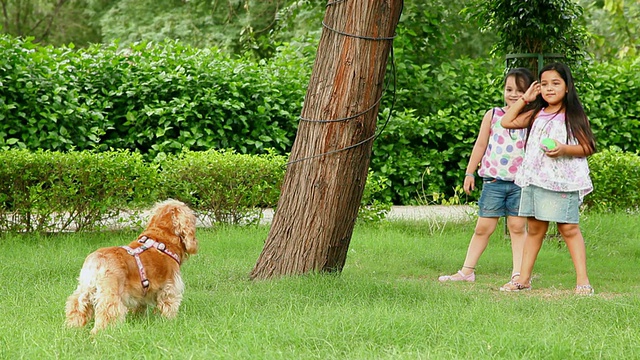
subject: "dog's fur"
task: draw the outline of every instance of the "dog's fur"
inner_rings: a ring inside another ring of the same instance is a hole
[[[128,310],[137,311],[144,311],[148,305],[155,305],[161,314],[168,318],[176,317],[181,302],[184,285],[180,272],[180,265],[172,258],[152,247],[139,255],[150,283],[146,293],[143,289],[139,271],[134,257],[121,247],[100,248],[88,256],[85,260],[78,279],[79,284],[76,290],[68,299],[66,305],[66,324],[71,327],[84,327],[94,314],[96,323],[90,333],[94,334],[115,322],[123,321]],[[182,202],[170,199],[155,205],[152,217],[147,227],[140,235],[165,244],[167,249],[179,256],[181,265],[191,255],[196,254],[198,245],[195,235],[196,227],[196,218],[193,212]],[[136,240],[127,245],[133,249],[143,245]]]

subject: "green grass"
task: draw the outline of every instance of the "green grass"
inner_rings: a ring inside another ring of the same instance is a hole
[[[64,325],[64,303],[75,287],[77,275],[86,255],[98,247],[126,244],[137,235],[131,232],[14,236],[0,237],[0,359],[395,359],[640,359],[640,303],[639,299],[640,215],[584,215],[581,226],[586,239],[589,273],[597,295],[587,298],[574,296],[575,276],[566,245],[553,240],[546,241],[535,267],[534,291],[526,293],[502,293],[497,290],[508,279],[510,268],[510,244],[501,234],[495,234],[477,269],[477,283],[439,283],[436,276],[457,271],[462,262],[475,223],[448,224],[441,233],[425,222],[385,222],[379,225],[358,226],[354,232],[345,269],[341,275],[311,275],[254,282],[247,280],[269,232],[267,227],[225,227],[199,230],[200,252],[183,265],[186,293],[178,318],[169,322],[152,313],[127,317],[126,322],[91,337],[88,329],[67,329]]]

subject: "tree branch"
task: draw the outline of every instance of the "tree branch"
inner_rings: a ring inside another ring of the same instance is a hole
[[[21,10],[20,12],[21,8],[22,2],[19,0],[17,1],[16,2],[16,16],[15,14],[16,20],[16,35],[22,35],[22,29],[20,16]]]
[[[39,42],[45,39],[49,36],[53,22],[55,18],[58,14],[63,5],[68,1],[66,0],[58,0],[52,13],[46,16],[41,19],[36,23],[31,30],[31,32],[37,28],[41,22],[48,18],[48,21],[45,29],[38,40]]]
[[[4,25],[3,26],[5,32],[9,31],[8,27],[9,21],[8,17],[6,0],[0,0],[0,4],[2,4],[3,22]]]

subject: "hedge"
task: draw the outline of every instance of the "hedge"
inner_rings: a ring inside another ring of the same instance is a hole
[[[0,149],[90,150],[105,151],[120,149],[139,152],[147,162],[187,150],[232,149],[240,154],[265,154],[270,147],[279,155],[286,155],[293,144],[314,56],[291,46],[281,48],[273,59],[256,62],[245,58],[233,58],[213,49],[193,49],[176,42],[136,45],[124,52],[118,52],[116,46],[95,46],[85,49],[39,47],[26,40],[0,35]],[[417,204],[422,191],[452,195],[463,180],[463,173],[484,112],[491,107],[502,104],[503,62],[479,59],[455,59],[436,67],[412,64],[398,58],[397,89],[388,88],[382,102],[379,120],[379,135],[374,143],[370,169],[378,179],[385,178],[386,190],[379,193],[379,201],[397,204]],[[632,154],[640,150],[640,58],[588,64],[578,71],[577,85],[580,96],[590,118],[599,149],[615,146]],[[386,119],[394,98],[393,112],[388,125]],[[480,192],[474,192],[466,201],[476,200]]]
[[[585,197],[584,202],[587,207],[600,211],[621,211],[636,212],[640,211],[640,192],[636,191],[640,188],[640,155],[622,151],[620,148],[614,147],[603,150],[593,155],[588,159],[591,172],[591,176],[594,186],[594,191]]]
[[[20,149],[0,151],[0,163],[7,165],[0,167],[0,231],[21,232],[47,232],[95,230],[130,224],[141,225],[138,220],[141,212],[149,208],[157,201],[172,198],[185,202],[197,213],[200,221],[206,225],[225,223],[238,224],[257,224],[261,218],[263,208],[275,208],[280,195],[280,186],[284,177],[286,157],[269,152],[259,155],[239,154],[232,150],[196,152],[188,151],[151,162],[145,161],[140,154],[124,150],[102,152],[80,151],[60,152],[39,150],[35,152]],[[373,221],[383,219],[391,206],[375,200],[376,194],[384,189],[384,181],[372,175],[367,178],[358,221]]]
[[[144,161],[140,154],[122,150],[96,153],[87,151],[62,153],[48,151],[8,150],[0,152],[0,163],[7,165],[0,168],[0,231],[23,232],[76,231],[99,229],[113,225],[114,220],[130,222],[140,210],[149,208],[154,202],[170,197],[184,201],[196,211],[201,221],[209,225],[216,223],[258,223],[263,208],[276,206],[280,195],[280,186],[284,177],[286,157],[271,153],[256,155],[239,154],[231,150],[198,152],[189,151],[150,163]],[[640,155],[622,151],[618,148],[609,148],[593,155],[588,159],[595,191],[584,199],[587,210],[640,212],[640,194],[635,191],[640,185]],[[358,221],[376,221],[382,219],[390,209],[390,204],[377,200],[377,196],[387,188],[385,179],[369,173],[360,209]]]
[[[117,219],[122,211],[142,207],[151,203],[157,198],[156,191],[158,182],[157,169],[144,162],[141,155],[123,150],[103,153],[73,152],[64,153],[47,151],[12,150],[0,152],[0,199],[0,230],[18,232],[40,232],[94,229],[107,219]]]
[[[13,39],[0,34],[0,148],[48,149],[57,151],[126,149],[140,151],[148,160],[163,154],[175,154],[184,149],[197,150],[232,148],[242,153],[263,153],[270,147],[284,154],[291,146],[301,108],[309,72],[306,65],[308,60],[292,52],[280,53],[284,59],[257,63],[244,59],[234,59],[214,49],[193,49],[176,42],[153,45],[137,45],[125,52],[118,52],[116,45],[103,47],[98,45],[76,51],[67,48],[39,47],[27,40]]]

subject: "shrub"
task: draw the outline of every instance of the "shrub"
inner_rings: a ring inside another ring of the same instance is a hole
[[[107,46],[97,45],[76,51],[70,48],[38,47],[27,39],[14,39],[0,34],[0,149],[17,148],[54,150],[58,151],[126,149],[141,152],[147,160],[163,154],[175,154],[185,149],[201,151],[212,148],[232,148],[241,153],[264,153],[268,147],[285,154],[292,144],[311,68],[311,59],[299,56],[298,52],[283,50],[273,60],[257,62],[243,58],[232,58],[216,50],[191,48],[176,41],[159,44],[137,44],[121,53],[115,44]]]
[[[145,163],[140,155],[124,151],[116,151],[100,153],[82,152],[65,153],[46,151],[30,152],[26,150],[0,151],[0,161],[3,165],[0,169],[0,229],[7,231],[41,232],[92,229],[100,226],[103,220],[116,218],[122,210],[130,210],[151,204],[156,198],[155,193],[157,174],[156,170]]]
[[[603,211],[640,211],[640,192],[637,191],[640,186],[640,155],[622,151],[618,148],[612,147],[612,148],[601,151],[589,157],[589,163],[594,189],[593,193],[586,196],[584,202],[591,209]]]
[[[640,151],[640,58],[623,60],[606,63],[591,63],[586,79],[578,84],[578,90],[591,124],[598,147],[604,149],[614,146],[626,151],[635,152]]]
[[[260,155],[239,154],[232,150],[198,152],[188,151],[151,163],[145,162],[140,154],[123,150],[98,153],[85,151],[64,153],[48,151],[9,150],[0,152],[0,162],[7,165],[0,168],[0,231],[25,232],[74,231],[89,230],[114,225],[113,221],[130,223],[139,210],[149,207],[158,200],[169,198],[179,199],[190,205],[205,223],[258,223],[264,208],[276,208],[285,171],[286,157],[270,151]],[[385,188],[384,180],[370,173],[365,188],[359,215],[361,221],[376,221],[383,218],[392,206],[375,198]]]
[[[198,212],[202,221],[211,225],[215,223],[229,223],[233,224],[256,223],[260,220],[263,208],[276,208],[280,195],[280,189],[286,169],[287,158],[271,151],[266,154],[258,155],[239,154],[232,150],[210,150],[203,152],[195,152],[187,151],[167,158],[161,162],[161,198],[171,197],[185,202]],[[376,198],[386,187],[383,179],[369,172],[359,212],[359,221],[371,222],[383,219],[392,205]]]
[[[181,200],[186,203],[201,215],[201,220],[215,222],[239,224],[245,222],[256,223],[260,219],[262,207],[272,207],[277,203],[284,174],[286,157],[271,153],[260,155],[239,154],[231,150],[211,150],[203,152],[187,151],[167,158],[161,162],[161,197],[169,197]]]
[[[387,188],[381,193],[385,201],[401,204],[417,204],[420,193],[449,193],[462,181],[467,160],[472,150],[476,132],[483,116],[467,113],[463,116],[457,116],[442,110],[435,116],[416,117],[413,111],[407,110],[394,116],[374,145],[371,167],[375,174],[387,178]],[[450,128],[457,128],[455,132],[449,131]]]
[[[362,222],[369,223],[377,222],[385,218],[388,213],[391,209],[392,205],[391,203],[380,200],[381,194],[387,188],[386,179],[377,175],[370,171],[368,174],[359,211],[357,220]]]
[[[420,203],[419,194],[425,192],[452,195],[457,185],[462,185],[464,172],[484,114],[488,109],[503,104],[502,91],[503,84],[502,65],[486,60],[457,59],[436,67],[424,67],[402,75],[397,104],[389,122],[374,143],[370,167],[374,173],[387,179],[387,187],[383,194],[385,201],[406,205]],[[378,121],[380,129],[388,114],[388,109],[383,109]],[[470,199],[476,199],[473,194]]]
[[[472,16],[484,20],[482,30],[495,32],[498,38],[491,53],[503,56],[510,53],[544,54],[549,53],[560,53],[565,56],[563,61],[573,67],[577,66],[585,55],[584,50],[587,38],[587,33],[584,26],[578,22],[582,14],[582,7],[572,0],[536,0],[522,1],[500,0],[475,0],[470,2],[473,8]],[[536,74],[539,70],[534,58],[534,62],[524,61],[515,61],[508,67],[525,66],[529,62],[529,68]]]
[[[233,58],[213,49],[194,49],[177,42],[134,45],[125,52],[118,52],[116,45],[98,45],[76,51],[70,48],[38,47],[26,39],[14,39],[0,34],[0,149],[41,149],[58,151],[122,149],[140,153],[147,162],[189,150],[232,149],[239,154],[266,154],[270,148],[280,155],[286,155],[294,141],[314,54],[291,46],[281,47],[272,59],[257,61],[245,58]],[[463,174],[485,110],[503,103],[501,92],[504,63],[495,59],[456,59],[436,65],[413,63],[424,57],[409,53],[413,46],[398,52],[395,97],[387,90],[380,106],[379,136],[374,143],[370,169],[379,178],[384,178],[386,186],[375,199],[396,204],[416,204],[420,192],[454,195],[455,187],[462,184]],[[599,149],[614,146],[633,152],[640,150],[640,59],[626,59],[602,63],[585,64],[576,78],[580,96],[590,119]],[[396,101],[390,122],[384,126],[392,100]],[[433,23],[425,31],[432,33]],[[409,46],[405,39],[400,45]]]

